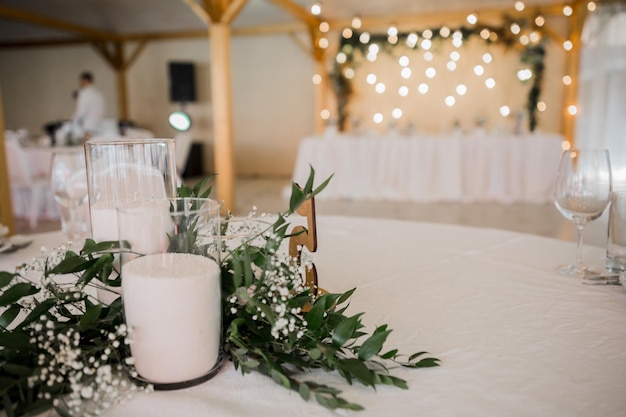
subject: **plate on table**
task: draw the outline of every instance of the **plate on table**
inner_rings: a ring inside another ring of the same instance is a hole
[[[11,253],[28,246],[34,241],[26,236],[20,235],[14,235],[14,236],[0,240],[0,254],[5,253]]]

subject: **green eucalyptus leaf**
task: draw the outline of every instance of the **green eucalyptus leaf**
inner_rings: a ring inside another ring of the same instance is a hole
[[[312,192],[313,188],[315,173],[314,169],[312,165],[309,165],[310,169],[310,172],[306,183],[304,189],[304,193],[307,194],[311,192]]]
[[[289,380],[283,373],[276,369],[271,369],[270,376],[271,374],[272,379],[286,388],[288,389],[292,388]]]
[[[120,241],[108,241],[96,242],[91,239],[86,239],[85,244],[81,252],[83,254],[90,254],[113,251],[120,249]]]
[[[289,205],[289,209],[291,213],[295,213],[297,209],[301,206],[304,201],[306,201],[306,196],[302,190],[298,186],[294,181],[292,187],[291,195]]]
[[[17,379],[10,377],[2,375],[1,377],[0,375],[0,391],[6,392],[6,390],[15,385],[18,381]]]
[[[39,416],[43,413],[53,408],[52,400],[45,400],[41,399],[34,402],[25,408],[23,412],[22,417],[32,417]]]
[[[0,288],[3,288],[10,284],[14,277],[15,277],[19,274],[11,273],[10,273],[6,271],[0,271]]]
[[[398,352],[398,349],[393,349],[379,356],[383,359],[391,359],[397,356]]]
[[[440,360],[436,358],[425,358],[419,361],[420,362],[415,363],[413,367],[417,368],[434,367],[440,366],[439,361],[440,363]]]
[[[391,330],[386,330],[382,331],[377,331],[362,344],[358,351],[358,358],[364,361],[367,360],[376,355],[380,352],[388,336],[391,332]]]
[[[7,363],[3,365],[2,369],[9,374],[14,375],[20,377],[28,376],[32,374],[35,369],[28,366],[17,364]]]
[[[67,252],[66,258],[50,271],[53,274],[66,274],[79,272],[84,270],[94,265],[97,261],[97,259],[85,259],[79,256],[67,256],[71,252]]]
[[[310,397],[310,389],[307,383],[303,382],[299,384],[299,390],[298,390],[300,395],[303,400],[308,401]]]
[[[3,405],[2,409],[3,408],[7,415],[7,417],[13,417],[15,416],[14,411],[14,407],[12,402],[7,392],[3,392],[2,395]]]
[[[16,331],[11,332],[0,332],[0,345],[6,348],[19,350],[26,349],[30,347],[30,338],[28,334]]]
[[[39,292],[39,291],[36,287],[29,283],[16,283],[5,291],[0,295],[0,307],[8,306],[18,301],[22,298]]]
[[[341,365],[343,369],[349,372],[354,377],[363,384],[370,386],[374,386],[374,373],[369,369],[367,367],[363,361],[356,358],[349,358],[341,361]]]
[[[80,320],[80,329],[83,330],[87,329],[91,325],[98,319],[102,310],[102,304],[92,304],[87,308],[85,313],[82,316]]]
[[[13,305],[4,311],[0,317],[0,328],[5,329],[9,326],[21,311],[21,307],[17,304],[13,304]]]
[[[351,339],[359,324],[360,318],[364,313],[360,313],[342,321],[336,326],[332,332],[332,339],[333,343],[337,346],[343,346],[347,341]]]

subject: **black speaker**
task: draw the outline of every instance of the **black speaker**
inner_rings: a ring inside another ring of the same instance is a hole
[[[196,96],[194,64],[190,62],[169,62],[169,69],[170,91],[170,101],[175,102],[183,102],[187,103],[196,101]]]

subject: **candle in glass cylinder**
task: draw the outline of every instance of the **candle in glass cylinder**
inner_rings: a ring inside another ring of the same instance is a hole
[[[217,263],[211,259],[199,255],[179,253],[162,253],[136,258],[123,265],[123,296],[126,322],[132,328],[133,340],[130,347],[138,375],[152,382],[165,384],[189,381],[207,374],[217,363],[220,348],[221,328],[221,306],[220,269]]]

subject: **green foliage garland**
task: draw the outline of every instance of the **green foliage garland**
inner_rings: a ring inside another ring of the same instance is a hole
[[[474,37],[478,37],[488,44],[499,43],[511,48],[521,48],[521,61],[532,65],[533,74],[532,83],[528,96],[526,108],[529,118],[528,125],[530,132],[534,131],[537,125],[537,105],[541,92],[543,78],[545,51],[545,40],[535,44],[529,43],[525,46],[520,44],[517,36],[512,34],[509,29],[514,20],[506,17],[502,26],[498,27],[483,25],[479,27],[469,27],[463,26],[455,29],[451,28],[449,33],[461,32],[464,41]],[[403,48],[419,50],[419,46],[410,47],[405,44],[411,32],[398,32],[396,44],[389,43],[387,34],[370,34],[369,42],[365,44],[359,41],[360,32],[354,31],[349,39],[340,35],[339,52],[346,54],[346,61],[340,64],[335,60],[330,76],[333,88],[337,98],[338,126],[340,131],[345,131],[349,113],[348,106],[350,97],[354,91],[351,81],[344,74],[345,69],[358,67],[359,60],[367,55],[367,49],[370,44],[377,44],[383,52],[392,54],[396,48]],[[449,38],[442,36],[440,32],[442,27],[430,28],[433,42]],[[485,29],[496,35],[494,41],[493,37],[485,39],[480,36],[480,32]],[[524,20],[516,22],[522,29],[534,25]]]
[[[115,268],[113,252],[121,248],[117,241],[96,243],[88,238],[77,253],[64,246],[17,268],[16,272],[0,271],[0,408],[8,417],[36,415],[51,410],[62,416],[95,416],[137,391],[151,391],[151,385],[137,385],[136,374],[127,344],[132,343],[132,330],[125,326],[121,297],[109,305],[100,304],[90,289],[120,285],[122,277]],[[336,372],[350,384],[356,381],[371,387],[384,384],[407,389],[406,382],[390,373],[391,368],[398,366],[416,368],[438,366],[438,360],[420,352],[404,357],[395,349],[383,349],[391,330],[387,325],[380,325],[370,335],[363,331],[362,313],[347,315],[347,307],[354,290],[317,296],[302,284],[306,265],[300,265],[279,250],[282,242],[290,236],[286,217],[295,212],[300,205],[323,190],[330,178],[314,189],[314,173],[313,168],[303,190],[293,185],[289,208],[271,225],[256,235],[263,242],[258,245],[249,240],[234,248],[222,261],[223,348],[226,356],[242,373],[261,372],[285,388],[297,391],[304,400],[312,398],[326,408],[360,410],[361,406],[342,397],[340,389],[315,382],[306,371],[314,369]],[[181,187],[178,194],[183,197],[208,197],[211,188],[205,189],[207,179],[192,188]],[[195,244],[184,240],[171,242],[176,247]],[[60,278],[74,277],[68,281]]]

